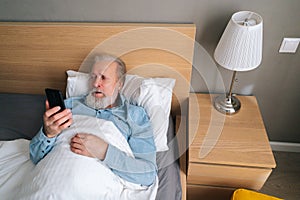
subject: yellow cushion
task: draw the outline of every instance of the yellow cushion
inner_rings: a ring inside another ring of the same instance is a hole
[[[233,194],[231,200],[280,200],[279,198],[273,197],[268,195],[253,191],[244,189],[237,189]]]

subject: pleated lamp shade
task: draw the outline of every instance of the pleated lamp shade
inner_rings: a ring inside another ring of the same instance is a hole
[[[214,56],[217,63],[223,67],[229,70],[236,71],[247,71],[252,70],[259,66],[261,62],[262,58],[262,51],[263,29],[263,21],[261,16],[253,12],[249,11],[241,11],[232,15],[232,16],[217,46],[215,50]]]

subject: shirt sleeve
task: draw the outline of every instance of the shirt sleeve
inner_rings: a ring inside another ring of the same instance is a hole
[[[32,139],[30,143],[30,157],[33,163],[36,164],[48,154],[52,149],[55,143],[57,137],[50,138],[45,135],[43,131],[43,127],[41,127],[41,128],[37,134]],[[65,102],[67,108],[71,108],[72,104],[72,99],[66,99]]]
[[[56,140],[56,137],[52,138],[49,138],[44,134],[43,129],[42,127],[40,130],[32,140],[31,139],[30,146],[30,157],[33,163],[36,164],[50,152],[54,145]]]
[[[124,179],[131,182],[147,186],[151,185],[154,181],[156,176],[157,171],[156,162],[156,150],[154,142],[153,133],[152,127],[147,115],[142,108],[138,107],[138,109],[136,109],[132,112],[130,117],[131,119],[129,123],[130,124],[132,133],[128,139],[128,142],[134,155],[134,158],[126,155],[126,153],[111,145],[109,145],[107,151],[106,156],[103,162],[114,172]]]

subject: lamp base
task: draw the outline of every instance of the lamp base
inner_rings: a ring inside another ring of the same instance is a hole
[[[241,106],[241,104],[237,97],[231,96],[227,97],[223,95],[220,96],[216,97],[214,101],[214,105],[215,109],[224,114],[228,114],[229,115],[234,114],[238,112]]]

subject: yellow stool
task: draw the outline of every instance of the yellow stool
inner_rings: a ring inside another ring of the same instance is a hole
[[[235,190],[231,198],[231,200],[282,200],[282,199],[274,197],[268,195],[253,191],[244,189],[239,189]]]

